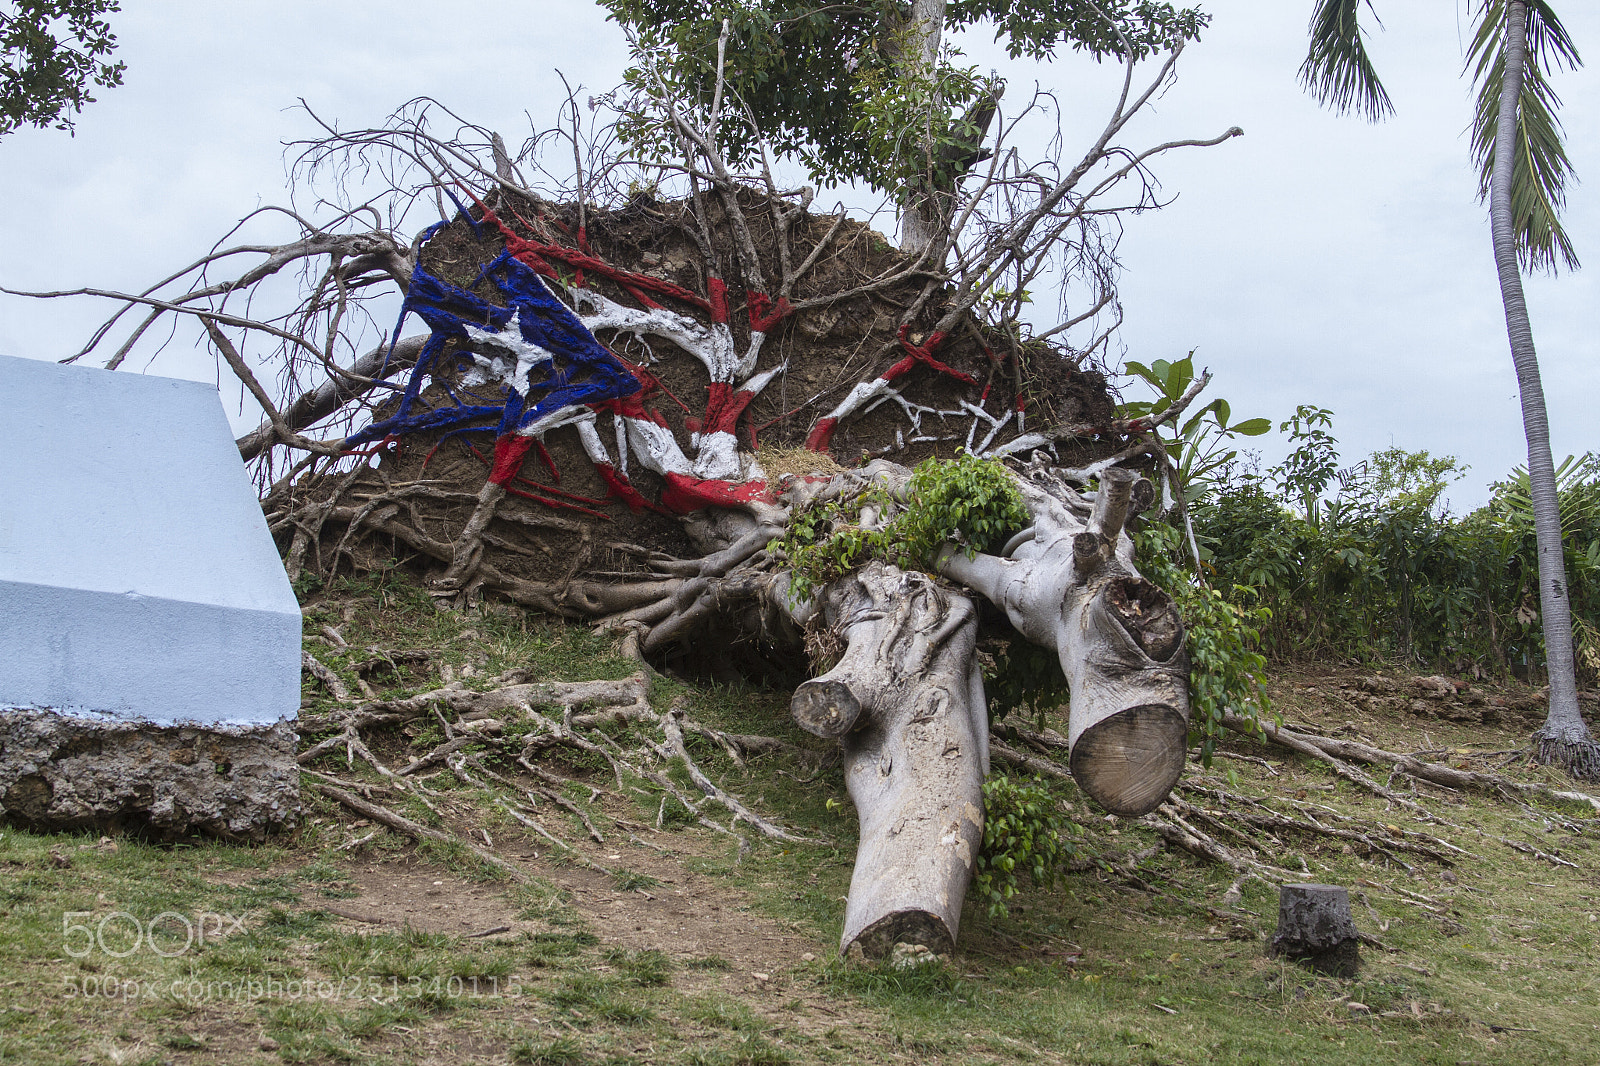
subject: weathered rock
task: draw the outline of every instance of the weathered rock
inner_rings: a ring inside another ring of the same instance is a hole
[[[1341,977],[1354,977],[1359,969],[1359,935],[1352,920],[1347,889],[1341,886],[1310,884],[1286,884],[1280,891],[1279,924],[1269,949],[1272,955],[1303,961],[1319,972]]]
[[[166,837],[197,831],[231,839],[259,839],[269,831],[293,826],[299,806],[299,773],[295,759],[296,735],[289,721],[262,725],[160,726],[99,716],[68,715],[46,710],[0,709],[0,813],[9,822],[43,830],[125,829]]]

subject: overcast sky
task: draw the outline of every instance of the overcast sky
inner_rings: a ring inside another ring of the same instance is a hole
[[[1287,418],[1299,402],[1332,407],[1347,463],[1388,445],[1458,455],[1473,471],[1451,496],[1458,511],[1484,500],[1487,483],[1526,459],[1519,410],[1483,209],[1468,156],[1471,87],[1460,77],[1467,12],[1464,2],[1379,2],[1385,26],[1371,46],[1399,114],[1377,127],[1320,110],[1295,84],[1311,0],[1208,0],[1213,26],[1182,56],[1177,81],[1123,139],[1131,148],[1243,126],[1246,137],[1170,156],[1156,166],[1171,207],[1130,220],[1122,248],[1125,356],[1146,362],[1195,352],[1238,417]],[[113,20],[127,79],[79,116],[76,135],[27,129],[0,140],[0,286],[139,288],[197,256],[248,210],[285,199],[283,143],[315,132],[296,100],[345,126],[374,125],[405,99],[426,94],[512,139],[550,121],[563,93],[554,68],[595,91],[618,81],[627,52],[619,31],[583,0],[414,4],[130,0]],[[1600,448],[1600,287],[1600,5],[1565,0],[1557,6],[1590,67],[1557,80],[1570,155],[1581,179],[1568,196],[1567,227],[1589,270],[1526,282],[1557,456]],[[1052,65],[1013,64],[982,37],[964,42],[972,60],[1009,78],[1014,101],[1037,80],[1057,93],[1074,117],[1068,127],[1088,133],[1113,100],[1112,73],[1071,55]],[[89,301],[48,304],[0,297],[0,353],[56,360],[76,350],[102,312]],[[206,377],[205,363],[168,362],[155,371]],[[1281,457],[1282,445],[1263,437],[1267,462]]]

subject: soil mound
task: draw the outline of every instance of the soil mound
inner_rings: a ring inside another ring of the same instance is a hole
[[[433,577],[444,571],[488,481],[497,479],[507,492],[485,530],[480,577],[520,601],[570,615],[565,594],[575,579],[636,579],[666,556],[695,559],[707,550],[695,524],[716,521],[715,512],[772,502],[789,478],[821,475],[883,455],[905,465],[967,449],[982,452],[1054,425],[1109,427],[1114,411],[1104,375],[1062,349],[996,336],[972,318],[942,335],[932,329],[947,308],[948,291],[869,227],[848,217],[810,214],[752,193],[736,226],[716,203],[664,202],[643,194],[611,212],[503,195],[433,229],[422,246],[407,306],[433,328],[433,341],[405,389],[372,410],[374,429],[351,439],[369,456],[367,466],[302,479],[295,494],[320,501],[318,524],[284,523],[279,532],[292,572],[381,569],[401,561]],[[505,447],[518,428],[512,415],[596,387],[557,349],[543,376],[503,373],[510,360],[539,360],[491,330],[523,294],[538,289],[531,270],[565,310],[583,315],[629,393],[573,403]],[[786,291],[769,293],[740,277],[737,242],[747,233],[767,278],[784,278]],[[1059,446],[1069,464],[1110,452],[1110,437]],[[741,364],[725,374],[707,354],[720,342]],[[729,452],[720,471],[706,457],[720,447]]]

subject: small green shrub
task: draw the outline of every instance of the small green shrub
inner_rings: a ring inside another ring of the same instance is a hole
[[[813,587],[824,585],[875,558],[906,569],[929,569],[942,548],[955,543],[970,554],[997,549],[1013,534],[1028,524],[1030,518],[1010,473],[1000,463],[964,453],[953,460],[928,459],[914,469],[904,501],[896,501],[881,489],[869,489],[854,497],[805,507],[792,517],[785,535],[773,543],[787,557],[791,574],[790,596],[799,601],[807,597]],[[863,507],[904,507],[879,530],[866,530],[859,525]]]
[[[1137,536],[1137,550],[1143,572],[1174,599],[1184,620],[1190,667],[1191,732],[1199,737],[1203,764],[1209,766],[1228,711],[1256,720],[1271,710],[1264,686],[1266,659],[1259,651],[1260,627],[1271,620],[1271,611],[1264,607],[1243,607],[1231,601],[1217,589],[1198,583],[1177,560],[1184,550],[1181,533],[1171,525],[1149,524]],[[1236,585],[1233,592],[1241,599],[1252,595],[1252,589]]]
[[[1077,853],[1070,836],[1080,832],[1076,825],[1060,817],[1055,800],[1041,780],[1015,781],[1005,775],[994,775],[984,782],[985,819],[984,834],[972,887],[972,897],[993,919],[1006,915],[1009,901],[1018,893],[1018,874],[1026,874],[1040,887],[1054,884],[1064,863]]]

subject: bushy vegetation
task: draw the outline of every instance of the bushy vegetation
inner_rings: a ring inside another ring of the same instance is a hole
[[[1008,914],[1008,903],[1019,891],[1019,876],[1027,876],[1036,887],[1054,886],[1065,863],[1077,854],[1073,837],[1083,833],[1080,827],[1062,817],[1058,803],[1042,780],[1015,780],[1004,774],[992,774],[983,784],[985,813],[984,834],[970,894],[976,904],[985,908],[991,919]]]
[[[1282,427],[1296,447],[1283,462],[1264,471],[1236,461],[1222,467],[1191,503],[1191,513],[1209,583],[1237,607],[1252,611],[1263,651],[1272,656],[1391,662],[1481,676],[1511,674],[1526,678],[1542,666],[1535,535],[1527,474],[1520,468],[1493,486],[1489,504],[1460,517],[1447,511],[1443,492],[1466,473],[1454,458],[1390,448],[1341,469],[1330,411],[1304,405]],[[1560,464],[1561,512],[1579,672],[1594,680],[1600,669],[1600,456],[1589,453]]]
[[[952,542],[970,553],[996,550],[1005,540],[1028,524],[1029,517],[1019,492],[1001,464],[965,453],[949,460],[930,458],[915,467],[903,501],[897,501],[881,488],[871,488],[854,496],[818,502],[795,513],[784,537],[775,543],[786,555],[791,575],[791,595],[801,600],[812,590],[875,558],[906,569],[932,569],[938,552]],[[875,512],[899,506],[895,516],[878,528],[863,522],[863,510]]]
[[[1190,668],[1191,735],[1201,746],[1202,761],[1208,767],[1223,730],[1223,719],[1229,712],[1257,720],[1271,708],[1264,685],[1267,660],[1260,651],[1261,627],[1270,621],[1270,611],[1254,604],[1253,589],[1233,587],[1230,595],[1214,585],[1199,581],[1185,563],[1191,557],[1182,533],[1170,523],[1152,522],[1137,533],[1139,562],[1145,575],[1172,595],[1184,620]]]

